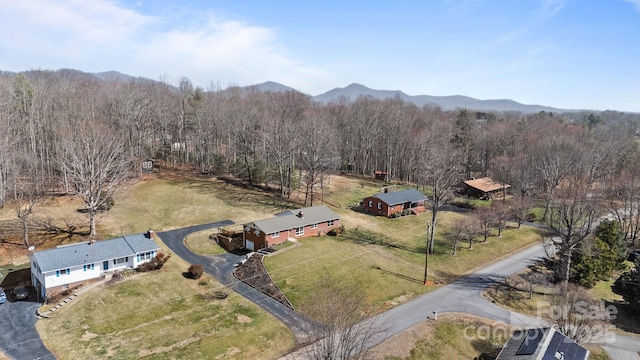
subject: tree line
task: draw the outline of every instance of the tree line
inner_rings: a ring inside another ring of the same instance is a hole
[[[380,100],[369,97],[338,100],[324,105],[299,92],[267,92],[234,86],[223,89],[213,86],[205,90],[183,77],[177,86],[145,79],[103,81],[88,74],[68,70],[64,71],[34,71],[0,76],[0,207],[12,203],[26,227],[29,215],[43,193],[58,192],[78,195],[84,200],[90,218],[107,205],[123,180],[142,171],[141,161],[154,158],[167,166],[188,166],[203,173],[228,174],[254,185],[270,185],[285,199],[298,189],[305,195],[305,203],[313,204],[317,187],[330,172],[336,171],[364,175],[383,169],[394,180],[430,189],[433,195],[432,243],[438,209],[451,198],[460,181],[475,176],[488,176],[511,185],[517,199],[541,199],[545,208],[544,218],[554,220],[567,198],[578,197],[592,204],[596,200],[620,221],[626,237],[635,244],[640,228],[640,201],[636,195],[640,170],[637,143],[638,116],[613,112],[552,114],[489,113],[466,110],[446,111],[434,106],[420,107],[397,98]],[[91,232],[95,237],[95,222],[91,220]]]

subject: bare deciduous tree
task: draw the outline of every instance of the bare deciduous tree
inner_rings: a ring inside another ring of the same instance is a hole
[[[560,332],[576,342],[600,342],[607,339],[597,337],[608,336],[606,325],[610,322],[612,314],[607,310],[602,301],[594,300],[584,288],[574,284],[561,284],[557,286],[556,293],[551,302],[552,309],[549,313],[552,322],[554,322]]]
[[[373,319],[367,319],[367,305],[364,293],[358,289],[341,285],[333,279],[324,277],[317,287],[317,291],[314,295],[313,300],[301,307],[302,312],[312,317],[315,321],[307,322],[306,329],[312,344],[302,350],[306,359],[311,360],[323,360],[327,359],[342,360],[359,360],[366,359],[374,339],[381,336],[384,332],[384,327]]]
[[[11,204],[21,225],[24,246],[29,248],[29,219],[36,208],[46,200],[46,197],[42,188],[41,184],[36,183],[39,177],[28,176],[34,174],[35,170],[28,166],[23,174],[25,177],[16,183],[15,192],[15,196],[11,203]]]
[[[571,262],[574,252],[578,251],[581,245],[592,236],[598,221],[602,214],[598,201],[590,196],[579,184],[574,184],[569,188],[564,190],[559,198],[555,202],[551,204],[547,223],[557,234],[552,240],[559,262],[559,266],[556,272],[557,278],[567,284],[571,274]]]
[[[130,173],[131,165],[128,155],[119,136],[109,128],[87,118],[87,121],[73,121],[65,125],[61,134],[61,151],[59,163],[64,172],[68,175],[75,188],[76,194],[84,201],[89,218],[90,226],[90,235],[93,239],[97,236],[96,225],[96,216],[114,197],[117,192],[122,189],[123,183]]]

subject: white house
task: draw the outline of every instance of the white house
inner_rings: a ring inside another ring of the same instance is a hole
[[[125,236],[103,241],[92,241],[59,246],[53,249],[32,252],[30,256],[32,285],[35,287],[42,299],[46,299],[63,291],[87,281],[102,277],[105,273],[109,273],[123,269],[133,269],[142,264],[148,262],[156,256],[160,248],[153,239],[153,231]]]

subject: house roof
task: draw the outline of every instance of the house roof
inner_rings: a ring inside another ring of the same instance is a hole
[[[504,189],[503,186],[506,188],[510,188],[510,184],[503,184],[496,182],[492,179],[488,177],[473,179],[464,181],[465,184],[471,187],[479,190],[483,192],[490,192]]]
[[[324,205],[320,205],[296,210],[290,210],[278,214],[273,218],[255,221],[245,224],[245,225],[262,231],[267,234],[278,232],[325,222],[333,220],[339,220],[339,216]],[[304,216],[297,216],[301,211]]]
[[[128,235],[108,240],[90,242],[86,242],[64,245],[51,249],[33,252],[31,256],[38,265],[42,273],[68,268],[85,264],[95,263],[118,258],[135,255],[142,252],[159,250],[159,247],[154,240],[148,238],[145,233]]]
[[[409,202],[417,202],[426,200],[427,196],[418,191],[414,189],[407,189],[409,190],[393,191],[385,193],[378,193],[371,196],[381,200],[388,205],[392,206],[393,205]]]
[[[515,331],[496,359],[497,360],[520,360],[549,359],[553,360],[558,359],[586,360],[589,355],[589,351],[553,328],[535,328]]]

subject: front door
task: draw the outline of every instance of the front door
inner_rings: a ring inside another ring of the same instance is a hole
[[[103,271],[107,271],[109,268],[109,263],[108,261],[104,261],[103,264]]]

